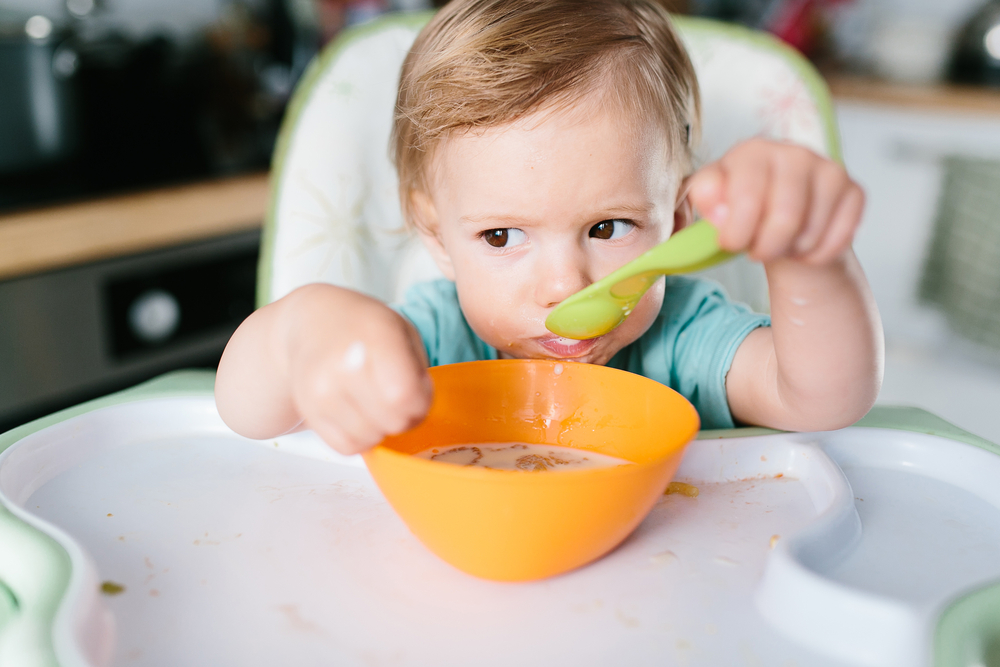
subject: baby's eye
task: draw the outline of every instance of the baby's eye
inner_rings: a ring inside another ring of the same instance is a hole
[[[620,238],[628,234],[635,226],[632,222],[621,219],[604,220],[596,224],[589,230],[589,237],[605,240],[611,240]]]
[[[494,248],[514,247],[523,244],[526,240],[526,235],[522,230],[515,228],[500,228],[487,230],[480,235]]]

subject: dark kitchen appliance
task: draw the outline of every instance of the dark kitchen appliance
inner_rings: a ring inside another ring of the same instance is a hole
[[[1000,1],[994,0],[985,4],[964,23],[958,34],[949,66],[949,77],[953,82],[994,86],[1000,86]]]
[[[76,146],[76,109],[73,85],[78,66],[78,59],[68,30],[44,16],[14,11],[0,7],[0,137],[0,175],[23,171],[58,162],[68,157]]]
[[[84,15],[0,11],[0,211],[267,168],[283,111],[295,80],[319,46],[316,30],[293,16],[286,0],[197,0],[181,4],[197,8],[207,19],[159,28],[155,21],[138,29],[130,12],[142,11],[138,4],[68,0],[67,7],[90,7]]]
[[[16,0],[22,11],[0,10],[0,210],[267,169],[283,112],[297,79],[332,32],[385,10],[412,10],[430,7],[430,0],[186,0],[182,2],[113,2],[109,0],[53,0],[44,7],[63,7],[61,14],[31,14],[34,0]]]
[[[253,310],[260,233],[251,231],[173,248],[0,282],[0,433],[29,419],[139,382],[176,368],[216,367],[223,348],[235,329]]]

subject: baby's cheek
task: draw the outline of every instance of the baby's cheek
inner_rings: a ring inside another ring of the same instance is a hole
[[[468,267],[467,271],[459,273],[456,283],[458,290],[459,301],[463,314],[475,333],[487,343],[499,349],[509,347],[509,343],[516,340],[525,328],[522,321],[525,317],[523,310],[524,305],[519,297],[517,285],[499,275],[482,271],[476,271],[474,267]]]
[[[501,358],[527,358],[529,354],[522,343],[523,337],[511,329],[496,323],[482,327],[473,326],[473,331],[486,343],[496,349]]]
[[[470,299],[460,300],[461,307],[465,318],[474,332],[486,343],[500,350],[511,348],[514,342],[507,319],[510,315],[510,311],[494,299],[490,298],[488,294],[484,294],[480,299]]]
[[[662,279],[646,293],[632,313],[618,329],[621,333],[620,343],[622,348],[637,340],[652,326],[662,307],[664,299],[664,285]]]

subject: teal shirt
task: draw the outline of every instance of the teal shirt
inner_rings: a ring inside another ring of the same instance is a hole
[[[691,401],[700,415],[703,429],[732,428],[734,424],[726,396],[725,380],[738,346],[753,329],[771,324],[768,316],[754,313],[744,306],[730,301],[718,286],[708,281],[679,276],[667,276],[664,303],[652,325],[639,339],[616,354],[606,365],[645,376],[672,388]],[[497,359],[497,351],[481,340],[472,330],[461,311],[454,282],[442,279],[415,285],[407,292],[405,302],[395,308],[413,323],[423,340],[431,366],[471,361]]]

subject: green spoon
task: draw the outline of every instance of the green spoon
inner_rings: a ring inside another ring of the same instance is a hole
[[[727,260],[734,255],[718,248],[716,228],[706,220],[700,220],[692,225],[676,233],[667,240],[609,275],[562,301],[548,316],[545,323],[548,329],[559,336],[576,339],[588,339],[606,334],[621,324],[632,311],[643,295],[661,275],[687,273],[704,269]]]

